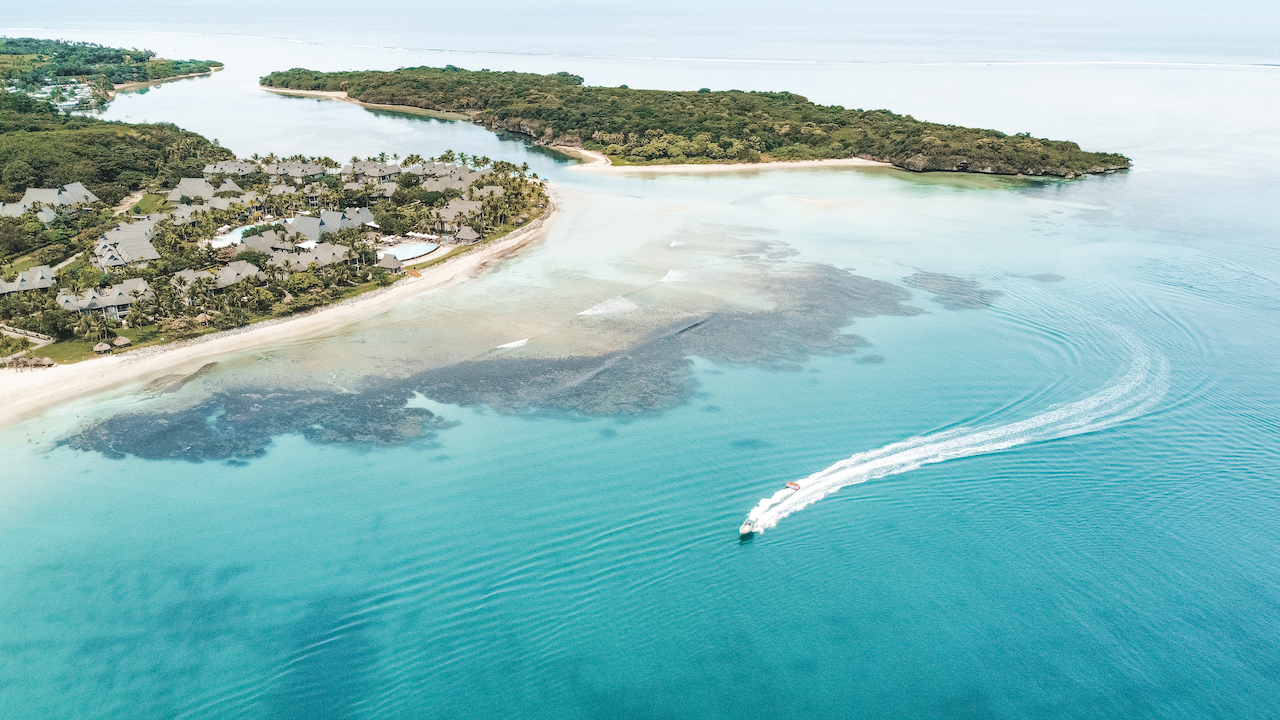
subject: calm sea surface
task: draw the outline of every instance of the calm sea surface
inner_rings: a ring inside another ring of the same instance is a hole
[[[0,433],[0,718],[32,718],[1265,718],[1280,708],[1280,227],[1274,172],[1280,164],[1280,74],[1274,42],[1275,10],[1244,5],[1214,17],[1175,8],[1147,25],[1139,9],[1112,8],[1088,19],[984,11],[968,18],[921,8],[867,15],[878,40],[866,45],[850,12],[826,22],[791,17],[764,36],[757,6],[716,26],[719,11],[671,10],[671,27],[633,12],[617,24],[558,5],[535,17],[493,11],[494,35],[477,31],[490,17],[472,7],[439,23],[426,11],[301,12],[245,5],[231,15],[181,7],[170,23],[148,6],[50,29],[1,31],[152,48],[167,56],[223,59],[225,72],[120,96],[106,118],[171,122],[215,138],[239,154],[433,155],[447,149],[528,163],[551,182],[564,210],[548,237],[485,276],[320,338],[205,360],[172,372],[192,377],[167,394],[133,383]],[[476,126],[259,92],[257,77],[290,66],[339,69],[442,65],[579,73],[591,84],[795,90],[815,100],[1064,139],[1134,157],[1132,172],[1068,182],[836,169],[619,177],[573,172],[567,159]],[[750,511],[767,531],[741,542],[736,529]],[[810,477],[804,496],[774,495],[786,481]],[[49,27],[33,14],[4,24]],[[1149,30],[1125,45],[1122,29]]]

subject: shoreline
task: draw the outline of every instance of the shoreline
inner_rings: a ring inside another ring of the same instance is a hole
[[[210,71],[203,73],[192,73],[153,80],[124,83],[117,85],[113,85],[110,95],[113,100],[117,92],[127,92],[157,85],[176,80],[199,77],[208,77],[215,73],[224,69],[226,65],[222,66],[211,67]]]
[[[365,108],[423,115],[440,119],[453,120],[472,120],[469,114],[426,109],[414,106],[372,103],[368,103],[349,97],[345,91],[319,91],[297,90],[259,85],[260,89],[280,95],[329,99],[354,104]]]
[[[392,285],[298,315],[269,320],[171,344],[94,358],[72,364],[32,370],[0,369],[0,396],[6,399],[0,407],[0,427],[8,427],[34,417],[59,404],[168,373],[185,364],[202,365],[225,356],[257,348],[270,347],[331,331],[386,311],[408,301],[440,292],[479,276],[528,245],[544,236],[559,214],[559,204],[549,191],[550,208],[542,217],[505,236],[418,271],[421,277],[406,276]]]
[[[613,165],[607,156],[602,153],[573,146],[548,146],[549,148],[567,156],[579,158],[585,162],[569,168],[574,171],[591,172],[606,174],[626,174],[656,172],[691,174],[822,167],[898,167],[890,163],[856,158],[746,163],[716,163],[649,165]]]
[[[746,163],[722,163],[643,165],[613,165],[607,156],[601,153],[574,146],[554,145],[541,145],[535,144],[584,161],[569,169],[576,171],[623,174],[661,172],[693,174],[821,167],[879,167],[898,168],[892,163],[856,158]],[[329,99],[353,104],[370,109],[376,109],[424,115],[443,119],[462,120],[471,120],[472,116],[468,114],[433,110],[412,106],[368,103],[352,98],[344,91],[329,91],[299,90],[259,85],[262,90],[281,95]]]

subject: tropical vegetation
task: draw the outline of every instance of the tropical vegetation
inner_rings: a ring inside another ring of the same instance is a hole
[[[203,60],[174,60],[157,58],[155,53],[149,50],[114,48],[90,43],[28,38],[0,38],[0,79],[22,85],[37,86],[64,78],[87,78],[86,83],[99,76],[113,84],[158,80],[176,76],[208,72],[214,68],[222,67],[222,62]]]
[[[130,124],[61,113],[49,103],[14,94],[0,93],[0,201],[16,199],[27,187],[57,187],[73,182],[82,182],[103,201],[113,205],[131,191],[155,181],[163,185],[174,183],[182,177],[198,177],[205,164],[235,157],[231,152],[195,133],[184,131],[171,124]]]
[[[454,199],[471,199],[467,215],[449,220],[472,227],[482,239],[494,238],[531,221],[549,203],[543,187],[528,167],[447,151],[437,160],[463,166],[468,184],[437,191],[423,189],[420,175],[404,171],[393,188],[373,182],[351,186],[332,173],[307,186],[276,184],[261,170],[242,176],[209,176],[216,187],[229,179],[260,197],[253,207],[243,205],[236,192],[229,206],[206,204],[186,221],[176,222],[163,190],[184,177],[202,177],[206,164],[234,159],[233,153],[198,135],[170,125],[136,125],[69,116],[44,103],[18,95],[0,94],[0,201],[15,201],[26,187],[54,187],[81,180],[101,199],[98,203],[42,220],[35,205],[19,217],[0,217],[0,277],[9,280],[31,266],[60,264],[55,287],[0,295],[0,322],[53,337],[60,341],[40,350],[61,363],[91,356],[93,344],[125,333],[137,347],[313,309],[396,281],[378,266],[374,245],[380,234],[364,227],[321,233],[320,241],[346,246],[344,262],[287,272],[262,252],[233,247],[213,249],[210,239],[247,219],[257,224],[243,231],[243,238],[286,229],[279,219],[300,212],[367,206],[384,233],[433,232],[444,226],[443,207]],[[100,269],[89,262],[94,243],[116,224],[138,221],[137,215],[117,214],[110,206],[134,189],[149,192],[134,207],[135,213],[170,215],[155,222],[150,242],[160,256],[145,265]],[[136,298],[125,323],[98,312],[71,312],[56,302],[59,291],[77,295],[133,278],[145,278],[153,296]],[[237,282],[233,290],[216,288],[211,272],[236,259],[254,264],[263,274]],[[264,164],[297,161],[337,168],[341,164],[328,157],[255,157],[251,159]],[[366,160],[414,165],[438,159],[381,155]],[[199,272],[195,282],[183,282],[183,270]],[[495,186],[504,191],[478,194],[478,188]]]
[[[886,110],[868,110],[819,105],[790,92],[711,91],[671,91],[585,86],[581,77],[564,72],[548,75],[513,72],[472,71],[450,66],[406,68],[394,71],[319,72],[300,68],[270,74],[260,79],[264,86],[299,90],[342,91],[360,102],[408,106],[468,114],[485,126],[525,134],[540,144],[578,146],[604,153],[615,162],[634,164],[693,163],[725,163],[857,157],[887,162],[914,171],[934,170],[1071,177],[1128,168],[1130,160],[1120,154],[1085,152],[1075,143],[923,121]]]

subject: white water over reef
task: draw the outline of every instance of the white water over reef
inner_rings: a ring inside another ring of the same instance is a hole
[[[1164,396],[1169,386],[1169,365],[1163,355],[1143,348],[1130,336],[1124,341],[1134,356],[1129,367],[1122,376],[1092,395],[1011,424],[971,428],[963,427],[913,438],[857,454],[798,481],[801,490],[783,489],[760,501],[747,516],[759,533],[774,527],[784,518],[847,486],[913,470],[925,465],[1003,451],[1020,445],[1068,437],[1105,429],[1142,415]]]
[[[580,315],[620,314],[634,311],[640,308],[634,301],[621,296],[617,296],[578,313]]]

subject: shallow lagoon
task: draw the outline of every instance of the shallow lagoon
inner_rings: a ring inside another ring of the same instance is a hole
[[[783,717],[1259,717],[1273,707],[1280,612],[1276,380],[1280,291],[1265,165],[1278,148],[1261,130],[1277,75],[1256,69],[1050,68],[1056,91],[1028,68],[854,68],[868,97],[924,104],[953,122],[1016,123],[1135,155],[1137,171],[1066,184],[871,170],[750,172],[728,176],[601,177],[567,171],[568,161],[474,126],[260,93],[251,82],[285,55],[309,65],[318,51],[200,37],[187,55],[262,57],[216,75],[120,98],[109,117],[171,121],[217,138],[238,152],[436,153],[449,147],[530,164],[555,184],[565,211],[548,238],[484,277],[324,337],[227,358],[169,395],[123,388],[0,434],[8,466],[1,481],[0,708],[8,717],[380,717],[427,716],[738,717],[743,708]],[[1169,365],[1169,389],[1149,412],[1102,430],[947,462],[845,488],[744,544],[734,531],[748,509],[782,485],[863,451],[953,427],[1003,426],[1096,393],[1130,365],[1126,335]],[[1087,87],[1093,103],[964,102],[962,89],[1009,83],[1038,96]],[[852,104],[831,74],[756,67],[715,70],[740,85],[792,76]],[[396,66],[402,56],[349,48],[328,63]],[[1185,134],[1223,106],[1238,109],[1215,138]],[[688,67],[643,63],[630,68],[655,80]]]

